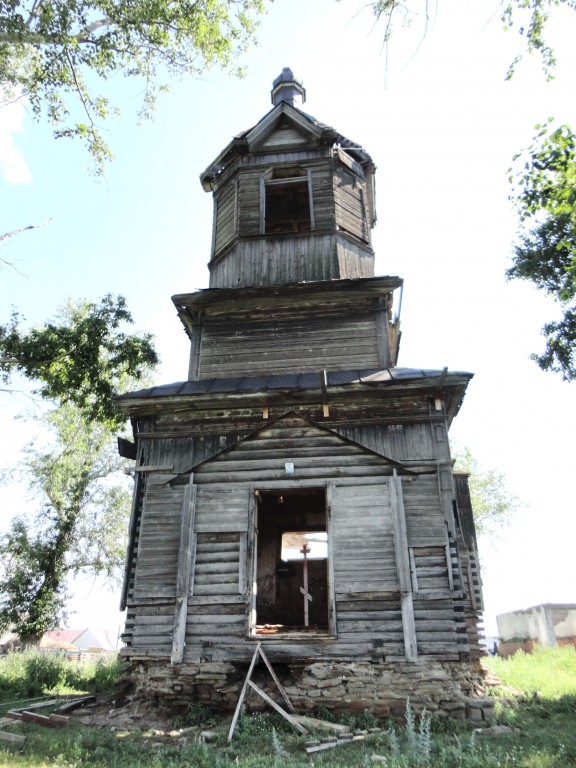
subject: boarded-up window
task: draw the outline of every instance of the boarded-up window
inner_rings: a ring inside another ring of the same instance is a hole
[[[383,483],[375,485],[333,487],[332,508],[335,594],[344,594],[393,591],[398,589],[398,581],[389,486]]]

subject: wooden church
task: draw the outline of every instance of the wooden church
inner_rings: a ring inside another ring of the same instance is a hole
[[[379,716],[404,711],[406,701],[433,712],[481,718],[482,679],[478,625],[482,604],[475,535],[466,476],[453,474],[447,432],[463,401],[471,373],[398,367],[399,321],[393,309],[401,278],[375,276],[371,234],[375,221],[375,164],[364,149],[302,110],[306,91],[288,68],[273,82],[272,109],[252,128],[237,135],[201,175],[202,187],[213,194],[214,210],[209,289],[176,295],[172,299],[191,343],[188,380],[130,393],[119,400],[131,419],[136,443],[123,446],[124,455],[136,459],[136,478],[122,604],[127,611],[123,650],[134,695],[172,708],[198,701],[223,709],[234,708],[255,646],[260,641],[296,707],[308,711],[321,704],[334,710],[372,709]]]

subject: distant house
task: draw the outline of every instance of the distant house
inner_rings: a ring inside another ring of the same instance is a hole
[[[67,650],[75,650],[86,652],[112,652],[116,650],[116,646],[105,630],[87,629],[62,629],[52,630],[44,634],[40,644],[40,648],[47,648]]]
[[[502,614],[496,616],[500,640],[499,655],[508,656],[521,649],[529,653],[535,644],[547,646],[567,645],[568,644],[576,646],[576,603],[552,604],[548,603]]]

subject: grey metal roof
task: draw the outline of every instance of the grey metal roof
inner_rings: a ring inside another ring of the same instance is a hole
[[[119,396],[119,400],[145,399],[175,397],[213,393],[238,393],[261,392],[279,390],[305,390],[321,388],[323,373],[309,373],[280,374],[249,377],[238,377],[178,382],[135,391]],[[327,386],[341,386],[363,384],[369,386],[374,386],[397,382],[420,381],[428,379],[437,379],[448,376],[471,378],[473,374],[465,372],[449,372],[432,369],[397,368],[387,369],[374,369],[335,371],[327,372]]]

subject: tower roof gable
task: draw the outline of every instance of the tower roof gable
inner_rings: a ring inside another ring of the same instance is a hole
[[[201,183],[205,191],[211,191],[218,176],[241,155],[257,151],[264,145],[274,132],[291,127],[294,132],[307,142],[315,145],[338,146],[363,166],[371,164],[372,160],[370,156],[362,147],[343,136],[335,129],[325,124],[308,114],[284,101],[281,101],[251,128],[238,134],[234,138],[200,176]]]

